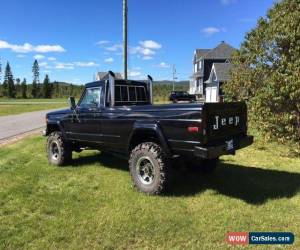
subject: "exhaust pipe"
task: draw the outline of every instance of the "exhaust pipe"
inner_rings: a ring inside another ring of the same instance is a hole
[[[153,104],[153,79],[149,74],[148,77],[148,90],[150,102],[150,104]]]
[[[110,107],[114,107],[115,105],[115,74],[111,71],[107,72],[109,73],[109,83],[110,99]]]

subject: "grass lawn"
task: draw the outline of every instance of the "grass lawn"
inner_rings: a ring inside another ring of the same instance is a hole
[[[173,188],[165,196],[148,196],[138,192],[132,187],[126,161],[106,156],[94,151],[85,152],[73,155],[74,159],[72,165],[61,168],[50,166],[46,163],[45,150],[45,138],[34,137],[0,149],[0,249],[91,249],[95,248],[126,249],[232,249],[225,242],[226,231],[289,231],[294,233],[296,238],[294,245],[285,247],[289,249],[300,249],[300,159],[281,156],[281,147],[274,145],[269,145],[263,150],[255,146],[239,151],[236,156],[227,156],[222,158],[223,162],[212,176],[201,176],[181,171],[175,173]],[[252,246],[253,249],[282,249],[282,247],[268,245],[263,247]]]
[[[34,111],[52,109],[60,108],[68,106],[67,101],[64,99],[2,99],[1,97],[0,102],[0,116],[10,115],[17,114]]]

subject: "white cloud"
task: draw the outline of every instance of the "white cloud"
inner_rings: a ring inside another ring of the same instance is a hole
[[[146,40],[144,41],[140,41],[139,43],[142,47],[150,49],[159,49],[163,46],[162,45],[152,40]]]
[[[58,69],[67,69],[71,70],[74,69],[74,65],[71,63],[64,63],[58,62],[55,64],[55,68]]]
[[[147,57],[155,55],[156,53],[155,51],[148,48],[143,48],[145,47],[136,46],[138,47],[132,47],[129,49],[129,53],[134,54],[136,54],[144,56],[149,56]]]
[[[65,52],[65,50],[62,46],[58,45],[39,45],[35,47],[34,46],[34,51],[41,53],[58,52]]]
[[[94,62],[74,62],[74,65],[80,67],[95,67],[100,65]]]
[[[34,46],[29,43],[25,43],[22,45],[11,44],[3,40],[0,40],[0,49],[9,49],[17,53],[24,53],[35,52],[39,53],[58,52],[65,52],[65,50],[62,46],[58,45],[40,45]]]
[[[215,27],[207,27],[201,30],[201,32],[206,36],[211,36],[217,33],[221,32],[225,32],[227,30],[223,28],[224,29],[220,29]]]
[[[46,57],[44,55],[38,54],[34,56],[34,59],[41,60],[39,59],[43,59]]]
[[[47,59],[50,61],[56,61],[56,58],[54,57],[48,57]]]
[[[100,40],[102,41],[98,41],[96,44],[101,46],[104,45],[108,44],[111,42],[107,40]]]
[[[23,54],[18,54],[17,57],[20,58],[24,58],[27,57]]]
[[[138,77],[142,75],[143,74],[139,71],[129,71],[129,76],[132,77]]]
[[[160,68],[170,68],[170,65],[164,62],[162,62],[158,65],[156,65]]]
[[[104,61],[106,62],[104,63],[113,63],[114,61],[115,60],[111,57],[110,58],[106,58]]]
[[[122,50],[122,48],[123,48],[121,44],[115,44],[111,46],[106,48],[107,51],[116,52],[114,51]]]
[[[221,0],[221,4],[224,5],[228,5],[233,4],[237,2],[237,0]]]
[[[42,67],[48,68],[48,63],[46,62],[41,62],[40,64],[39,62],[39,67],[43,68]]]
[[[65,63],[63,62],[55,62],[54,65],[55,63],[55,68],[58,69],[66,69],[70,70],[75,68],[76,67],[84,67],[82,68],[89,67],[96,67],[100,65],[96,63],[91,61],[92,62],[82,62],[78,61],[76,62]]]
[[[129,53],[131,54],[135,54],[139,57],[140,57],[144,60],[151,60],[156,53],[156,51],[160,49],[162,46],[162,45],[152,40],[144,40],[146,41],[141,41],[139,42],[140,46],[132,47],[129,48]]]

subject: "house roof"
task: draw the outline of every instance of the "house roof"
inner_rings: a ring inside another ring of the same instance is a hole
[[[212,50],[210,49],[196,49],[196,60],[201,58],[202,57],[210,51]]]
[[[96,79],[99,80],[107,80],[108,78],[109,73],[107,72],[97,72],[96,75]],[[123,79],[122,74],[117,72],[115,74],[115,78],[118,79]]]
[[[231,58],[232,54],[235,50],[232,46],[222,41],[218,46],[212,49],[196,49],[196,60],[197,60],[201,58],[206,59],[227,59]]]
[[[232,68],[232,64],[230,63],[214,63],[214,66],[218,81],[226,81],[230,79],[230,71]]]

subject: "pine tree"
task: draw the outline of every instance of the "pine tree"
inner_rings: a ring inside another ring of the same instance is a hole
[[[8,61],[5,70],[5,75],[3,87],[4,91],[4,96],[10,97],[11,98],[15,98],[15,87],[14,83],[13,76],[9,62]]]
[[[24,78],[21,84],[21,94],[22,98],[26,99],[27,97],[27,89],[26,78]]]
[[[32,89],[31,93],[33,98],[37,98],[39,95],[39,84],[38,86],[39,82],[39,66],[37,60],[35,60],[32,67],[33,78]]]
[[[49,78],[50,77],[46,74],[43,84],[43,97],[46,98],[51,98],[52,90]]]
[[[15,87],[16,97],[19,96],[19,95],[21,91],[21,82],[20,78],[16,78],[15,83],[16,81]]]

